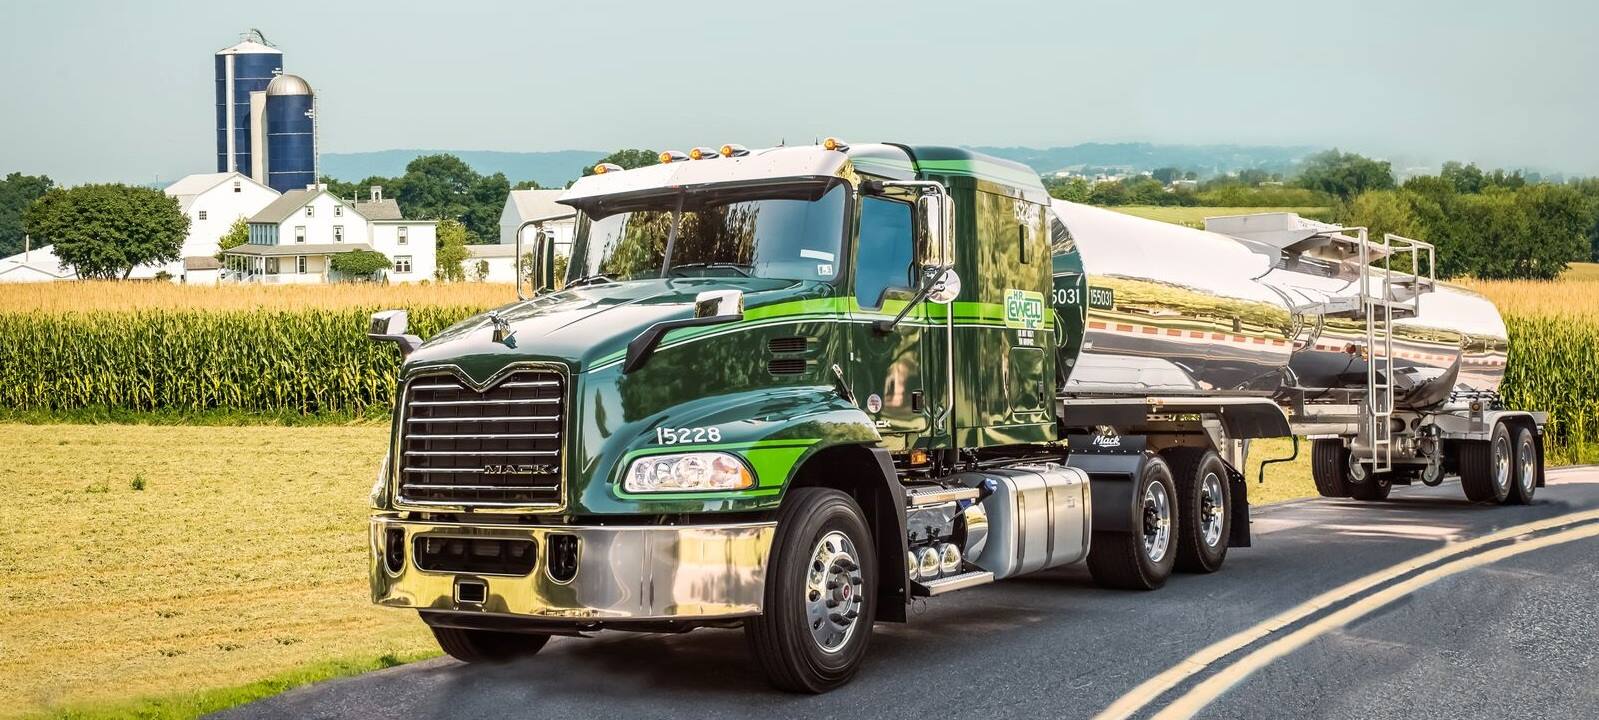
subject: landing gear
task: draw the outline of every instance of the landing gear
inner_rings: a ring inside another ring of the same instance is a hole
[[[1468,500],[1481,503],[1504,503],[1510,498],[1515,472],[1515,454],[1510,427],[1501,421],[1496,423],[1488,441],[1467,441],[1459,443],[1459,462],[1462,487]]]
[[[877,567],[874,548],[862,511],[851,497],[834,489],[800,488],[790,491],[779,512],[777,536],[765,586],[764,613],[745,622],[745,632],[753,655],[774,687],[793,692],[822,693],[847,683],[858,670],[866,653],[876,609]]]
[[[1178,495],[1172,472],[1166,462],[1157,456],[1149,458],[1135,482],[1132,495],[1138,511],[1132,532],[1108,531],[1094,531],[1087,561],[1092,576],[1100,586],[1117,589],[1152,590],[1161,587],[1172,572],[1177,556],[1175,545],[1182,524],[1176,505]]]
[[[1215,451],[1201,448],[1172,448],[1162,454],[1170,464],[1174,476],[1178,509],[1178,542],[1175,568],[1182,572],[1208,573],[1218,571],[1225,560],[1230,535],[1232,502],[1226,467]]]
[[[1364,501],[1373,502],[1386,500],[1391,492],[1392,484],[1392,472],[1373,473],[1366,470],[1365,466],[1359,463],[1349,463],[1349,480],[1347,487],[1351,498]]]
[[[1541,470],[1537,445],[1532,430],[1522,426],[1515,433],[1515,482],[1507,501],[1513,504],[1531,504],[1537,488],[1539,474]]]

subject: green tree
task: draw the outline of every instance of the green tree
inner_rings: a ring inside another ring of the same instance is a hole
[[[1381,239],[1386,232],[1418,240],[1425,240],[1426,232],[1414,207],[1415,198],[1412,193],[1402,190],[1379,190],[1362,193],[1349,204],[1342,223],[1348,226],[1365,226],[1371,239]]]
[[[1181,178],[1181,171],[1175,167],[1163,167],[1153,170],[1151,176],[1157,181],[1164,185],[1168,185],[1174,181]]]
[[[355,280],[372,280],[378,272],[392,268],[392,262],[382,253],[368,250],[353,250],[353,251],[332,255],[330,261],[331,269],[348,279]]]
[[[29,176],[13,171],[0,182],[0,257],[16,254],[24,249],[25,232],[22,223],[22,216],[25,209],[54,186],[47,176]],[[43,243],[35,242],[35,246]]]
[[[225,251],[248,243],[249,224],[246,218],[240,216],[230,227],[227,233],[219,238],[219,250],[216,257],[220,260]]]
[[[511,185],[502,173],[486,176],[480,175],[461,159],[453,155],[440,154],[418,157],[409,163],[403,176],[394,180],[395,197],[408,217],[420,219],[456,219],[465,226],[470,236],[469,242],[488,242],[497,236],[499,219]]]
[[[484,259],[479,259],[473,267],[473,279],[477,282],[485,282],[490,272],[490,266],[488,260]]]
[[[1046,187],[1052,197],[1078,203],[1089,203],[1092,196],[1092,186],[1086,178],[1079,176],[1073,176],[1062,180],[1052,179],[1046,182]]]
[[[1365,191],[1391,189],[1396,186],[1389,161],[1374,160],[1354,153],[1344,153],[1334,149],[1310,156],[1303,164],[1297,183],[1302,187],[1325,192],[1347,202]]]
[[[467,245],[468,235],[464,224],[453,219],[440,220],[437,229],[436,278],[441,281],[461,281],[465,279],[464,263],[469,257]]]
[[[593,169],[595,165],[610,163],[617,165],[625,169],[633,169],[659,163],[659,155],[656,151],[644,149],[623,149],[612,153],[592,165],[585,167],[582,174],[586,176],[594,174]]]
[[[512,186],[511,190],[533,190],[544,189],[535,180],[523,180]]]
[[[136,266],[170,262],[178,259],[191,221],[181,210],[177,199],[154,189],[115,184],[103,184],[50,190],[31,204],[23,214],[23,229],[37,240],[46,240],[54,245],[56,255],[82,278],[114,279],[127,277]]]

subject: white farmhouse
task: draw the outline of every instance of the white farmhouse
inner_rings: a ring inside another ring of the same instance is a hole
[[[236,220],[253,216],[279,197],[278,192],[238,172],[224,172],[188,175],[169,186],[163,192],[178,199],[181,211],[190,217],[190,228],[178,260],[165,268],[175,280],[191,284],[216,284],[215,259],[218,252],[220,238],[227,233]]]
[[[524,254],[534,252],[535,240],[541,232],[554,240],[556,255],[568,257],[575,232],[576,212],[573,208],[556,202],[564,190],[516,190],[510,192],[501,215],[499,244],[477,245],[468,246],[469,257],[462,263],[466,279],[510,283],[515,282],[514,246],[517,229],[529,222],[522,232]]]
[[[359,250],[382,252],[394,266],[382,275],[389,282],[415,282],[434,279],[436,264],[436,221],[405,220],[396,202],[382,197],[380,188],[373,188],[369,201],[353,202],[339,198],[320,185],[301,190],[290,190],[249,219],[249,242],[223,253],[228,279],[277,284],[322,283],[341,279],[331,266],[332,256]]]

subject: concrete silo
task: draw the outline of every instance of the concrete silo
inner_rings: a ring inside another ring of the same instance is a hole
[[[256,111],[252,109],[251,94],[264,91],[274,78],[282,72],[283,62],[282,52],[267,43],[260,31],[251,29],[239,43],[217,52],[214,60],[216,100],[217,172],[237,171],[254,177],[254,158],[259,151],[252,139],[252,117]]]

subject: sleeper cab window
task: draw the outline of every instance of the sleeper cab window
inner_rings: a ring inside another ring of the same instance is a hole
[[[912,266],[914,253],[913,208],[910,204],[878,197],[867,196],[861,202],[859,233],[856,255],[854,291],[858,302],[863,308],[878,308],[882,306],[884,292],[890,288],[912,288]]]

